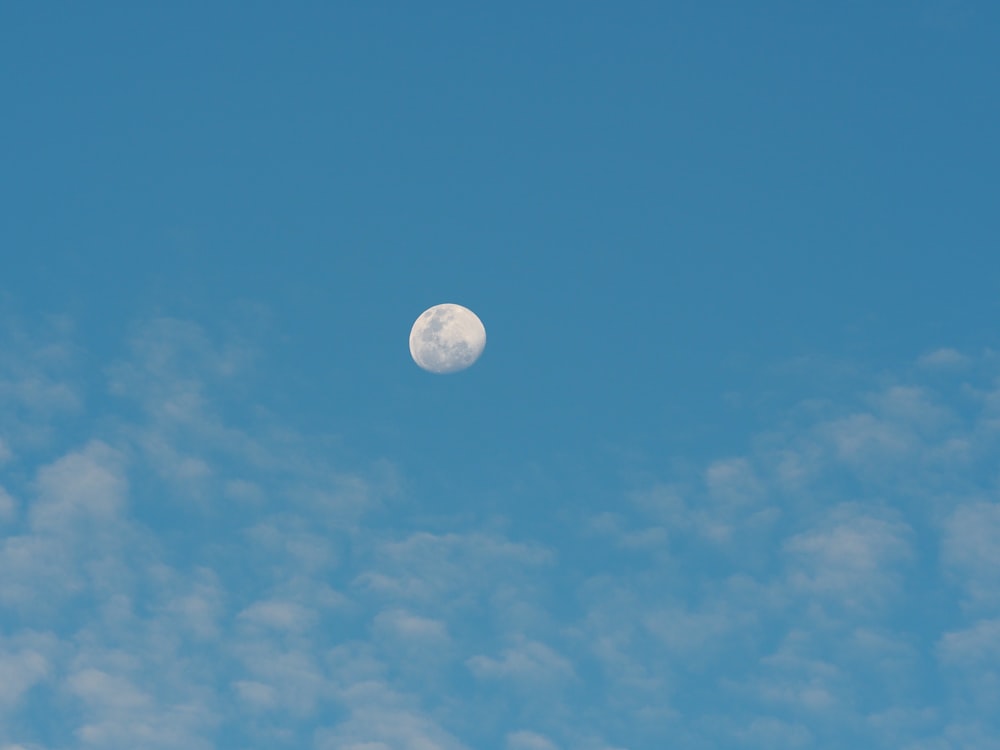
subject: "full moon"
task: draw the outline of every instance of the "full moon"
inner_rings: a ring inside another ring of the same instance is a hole
[[[485,328],[476,314],[461,305],[446,303],[434,306],[423,312],[414,323],[410,333],[409,344],[411,356],[418,366],[430,372],[442,374],[456,372],[467,368],[473,364],[483,352],[486,342]]]

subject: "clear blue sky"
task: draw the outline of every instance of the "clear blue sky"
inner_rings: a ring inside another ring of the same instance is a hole
[[[914,2],[452,3],[4,3],[0,22],[0,749],[635,750],[670,748],[1000,748],[1000,686],[1000,209],[1000,5],[982,0],[918,0]],[[450,377],[425,374],[408,358],[408,328],[423,309],[443,301],[467,305],[485,322],[489,344],[475,367]]]

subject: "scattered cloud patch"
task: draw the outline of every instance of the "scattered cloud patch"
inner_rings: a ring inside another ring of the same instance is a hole
[[[761,483],[757,478],[750,462],[744,458],[731,458],[712,462],[705,471],[705,482],[710,497],[726,503],[739,504],[752,502],[760,496],[763,490]]]
[[[910,529],[903,521],[876,517],[857,504],[845,504],[832,510],[818,528],[796,534],[786,541],[784,547],[789,560],[789,582],[796,590],[832,600],[847,608],[868,608],[882,604],[902,580],[897,565],[911,558]]]
[[[507,735],[506,740],[506,744],[507,750],[558,750],[558,746],[544,736],[535,732],[525,731],[517,731]]]
[[[17,504],[13,497],[0,485],[0,523],[9,523],[13,522],[17,514]]]
[[[51,653],[56,643],[52,636],[28,632],[12,638],[0,638],[0,715],[11,712],[22,700],[28,691],[48,678],[52,670]]]
[[[960,505],[945,521],[942,543],[942,556],[955,582],[967,593],[966,603],[971,606],[993,609],[1000,606],[1000,535],[1000,503],[977,502]]]
[[[917,363],[921,368],[936,370],[951,370],[964,368],[970,365],[972,361],[971,358],[951,348],[941,348],[924,353],[918,358]]]
[[[257,351],[182,321],[163,319],[138,326],[123,355],[105,369],[115,401],[95,400],[73,374],[74,350],[61,330],[53,343],[8,347],[0,369],[4,480],[0,506],[0,747],[207,748],[227,746],[450,750],[501,745],[510,750],[607,750],[650,746],[668,735],[694,747],[991,747],[1000,733],[995,713],[1000,675],[1000,514],[996,500],[1000,399],[998,361],[932,352],[896,376],[882,372],[867,382],[855,367],[851,392],[826,393],[790,409],[737,453],[688,464],[658,463],[599,507],[554,496],[558,530],[512,518],[468,514],[452,527],[393,504],[400,469],[388,465],[344,466],[325,437],[297,434],[254,407],[246,385]],[[61,445],[50,426],[96,402],[108,404],[71,445]],[[41,709],[60,706],[45,732],[22,731]],[[549,520],[549,507],[535,505],[531,521]],[[247,409],[228,409],[235,392]]]
[[[81,524],[93,526],[92,531],[98,531],[120,516],[126,502],[128,482],[125,476],[122,454],[101,441],[93,441],[80,450],[72,452],[40,470],[36,482],[38,495],[30,510],[30,525],[37,530],[62,533],[78,529]]]
[[[466,664],[473,674],[482,679],[498,679],[509,680],[526,685],[545,685],[572,678],[574,674],[572,663],[549,646],[538,642],[526,641],[505,649],[496,657],[481,655],[473,656],[467,660]]]

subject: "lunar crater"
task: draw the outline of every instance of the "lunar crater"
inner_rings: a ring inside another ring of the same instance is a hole
[[[409,343],[411,355],[418,366],[430,372],[441,374],[456,372],[468,368],[479,358],[485,348],[486,338],[485,329],[480,319],[469,309],[453,303],[445,303],[430,308],[420,315],[411,328]]]

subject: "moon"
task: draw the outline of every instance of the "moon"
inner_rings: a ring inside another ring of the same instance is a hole
[[[466,369],[474,363],[483,352],[486,342],[485,327],[477,315],[467,308],[457,304],[446,303],[433,306],[422,313],[413,324],[409,338],[410,353],[415,363],[423,369],[433,373],[446,374]]]

